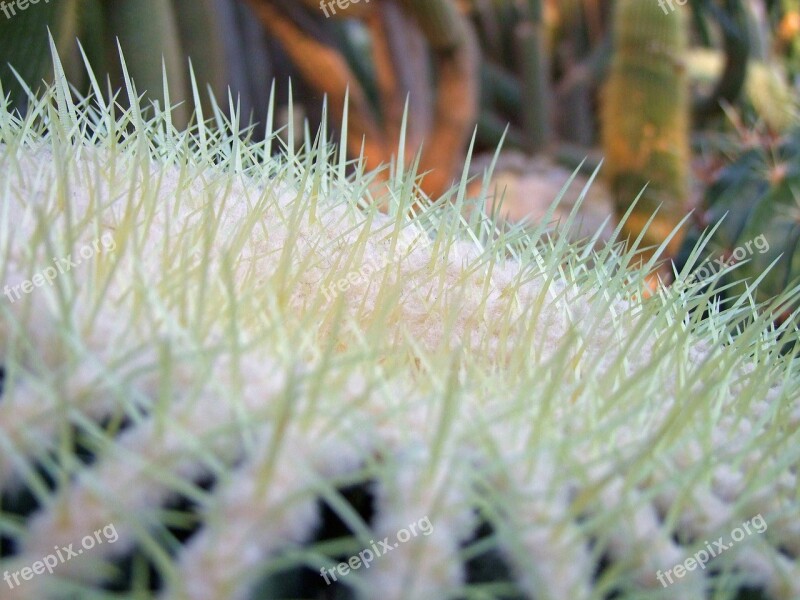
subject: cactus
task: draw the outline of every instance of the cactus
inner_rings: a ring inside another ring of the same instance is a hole
[[[751,48],[748,29],[748,14],[742,0],[726,0],[720,4],[705,2],[698,6],[698,13],[704,8],[710,12],[718,23],[722,32],[725,58],[725,64],[720,77],[709,96],[695,98],[692,110],[695,120],[702,124],[714,115],[721,114],[723,104],[735,101],[740,95],[746,79]]]
[[[476,34],[471,24],[460,12],[454,0],[401,0],[401,4],[418,25],[432,49],[435,61],[437,86],[431,130],[424,146],[421,158],[421,170],[430,172],[423,181],[423,188],[432,192],[431,197],[437,197],[450,189],[455,179],[460,175],[468,142],[478,117],[480,62],[480,52]]]
[[[717,226],[704,251],[707,261],[697,261],[692,270],[700,280],[707,280],[708,272],[717,272],[728,266],[735,267],[717,282],[718,296],[730,303],[746,292],[747,285],[753,285],[759,277],[763,277],[753,295],[755,301],[761,304],[769,303],[800,283],[800,169],[800,127],[795,126],[790,132],[778,137],[770,135],[752,136],[749,143],[740,143],[731,163],[718,171],[708,187],[678,259],[678,268],[684,267],[693,248],[707,229]],[[787,303],[781,307],[779,321],[789,318],[796,304]]]
[[[107,0],[106,5],[108,29],[116,35],[121,47],[131,62],[130,72],[141,89],[140,93],[145,92],[152,98],[164,98],[162,65],[164,65],[171,82],[179,90],[178,94],[182,100],[189,97],[184,65],[185,58],[181,45],[178,20],[173,10],[172,3],[161,0]],[[184,126],[188,123],[188,108],[184,104],[175,111],[178,123]],[[124,85],[121,75],[113,79],[116,88]],[[143,19],[141,15],[149,15],[148,19]],[[205,43],[213,42],[206,38]]]
[[[689,158],[689,121],[690,111],[687,76],[684,64],[687,42],[686,11],[674,10],[665,14],[656,2],[637,0],[621,0],[616,3],[613,23],[615,38],[611,71],[603,91],[601,112],[603,149],[605,156],[605,172],[614,196],[618,215],[622,216],[643,188],[647,187],[635,210],[623,226],[623,232],[635,240],[657,208],[658,214],[643,237],[646,245],[658,246],[684,217],[688,190]],[[675,236],[669,246],[669,254],[674,255],[679,245],[680,236]]]
[[[252,6],[266,28],[278,39],[309,86],[321,96],[327,93],[335,117],[341,114],[348,89],[350,106],[347,147],[351,155],[363,154],[370,169],[386,163],[398,149],[404,104],[410,92],[417,92],[411,100],[409,140],[414,146],[407,148],[406,157],[410,164],[421,150],[421,167],[427,173],[418,185],[431,198],[439,198],[449,190],[458,174],[467,142],[477,120],[479,51],[472,26],[459,11],[454,0],[386,0],[380,6],[385,18],[377,14],[379,4],[346,5],[362,7],[363,11],[351,13],[370,21],[371,32],[377,39],[371,49],[382,116],[369,100],[369,82],[360,81],[337,43],[320,24],[321,18],[296,5],[293,0],[249,0]],[[417,41],[423,41],[437,68],[435,82],[426,81],[428,56],[421,52]],[[394,18],[387,13],[401,9],[407,18]],[[373,187],[374,195],[382,196],[385,192],[379,187]],[[410,52],[404,55],[397,51],[405,48]],[[418,69],[409,69],[409,59]]]
[[[537,0],[530,0],[527,20],[516,27],[514,32],[515,40],[519,49],[518,63],[521,70],[523,127],[527,138],[527,149],[531,152],[544,151],[551,139],[550,75],[549,71],[550,65],[545,37],[541,2]]]
[[[83,76],[83,63],[73,41],[78,37],[91,62],[103,79],[107,74],[114,88],[124,87],[122,72],[117,62],[117,42],[121,44],[129,61],[128,70],[140,87],[138,92],[151,99],[163,98],[162,64],[166,67],[172,87],[171,102],[180,105],[173,115],[177,125],[187,125],[193,95],[186,76],[186,58],[192,59],[202,91],[209,85],[219,96],[224,95],[230,71],[244,63],[244,52],[227,52],[223,45],[223,36],[237,37],[241,32],[231,25],[235,8],[231,2],[175,0],[66,0],[62,2],[30,2],[26,9],[9,20],[0,14],[0,81],[17,106],[24,107],[27,98],[8,65],[20,72],[24,80],[37,84],[41,79],[52,80],[47,34],[48,28],[52,32],[56,46],[65,58],[63,64],[70,82],[83,91],[91,85]],[[251,64],[264,56],[259,54],[260,48],[249,47],[247,51]],[[212,107],[203,94],[201,102],[206,113]],[[247,102],[247,85],[240,90]],[[266,86],[262,80],[257,85]]]
[[[756,118],[761,119],[773,132],[784,133],[794,125],[796,118],[796,100],[785,73],[778,63],[752,60],[748,61],[746,78],[742,97],[738,105],[745,109]],[[688,64],[690,79],[694,87],[709,88],[723,70],[724,55],[717,50],[694,49],[689,53]]]
[[[136,97],[124,113],[91,96],[76,103],[63,76],[21,118],[0,101],[0,373],[0,590],[3,600],[81,598],[245,599],[336,598],[399,600],[486,598],[730,600],[746,596],[782,600],[800,597],[800,515],[796,486],[800,459],[800,365],[795,355],[781,355],[776,331],[755,317],[732,342],[728,335],[742,313],[713,312],[707,324],[690,318],[706,301],[692,282],[682,296],[641,300],[647,273],[631,268],[632,252],[571,243],[547,229],[502,228],[479,209],[464,220],[458,206],[417,197],[412,169],[389,180],[393,208],[386,216],[364,200],[371,173],[346,174],[323,132],[314,144],[273,156],[274,131],[262,142],[242,141],[234,118],[179,131],[158,107],[145,113]],[[714,540],[729,544],[736,530],[743,536],[705,568],[667,575]]]
[[[453,52],[464,43],[464,21],[455,3],[450,0],[401,0],[401,4],[416,20],[435,52]]]
[[[58,47],[63,50],[76,34],[76,17],[80,7],[80,0],[68,0],[64,2],[43,3],[39,6],[29,6],[29,10],[24,10],[12,15],[10,11],[14,9],[14,5],[4,7],[5,12],[0,12],[0,73],[0,83],[3,87],[5,94],[9,94],[15,105],[24,105],[26,99],[26,92],[18,83],[12,69],[17,71],[23,79],[36,88],[42,79],[51,79],[52,75],[47,36],[48,27]]]

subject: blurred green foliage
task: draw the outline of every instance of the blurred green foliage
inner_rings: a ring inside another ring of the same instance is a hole
[[[98,76],[107,76],[111,90],[124,88],[117,44],[124,50],[129,71],[140,93],[154,101],[164,99],[163,74],[165,70],[170,83],[170,94],[175,106],[173,116],[176,125],[186,125],[191,109],[187,59],[192,61],[199,85],[211,87],[220,99],[225,97],[229,56],[224,47],[221,7],[226,5],[212,0],[60,0],[56,2],[32,4],[8,18],[0,18],[0,83],[15,105],[23,107],[28,96],[14,72],[35,91],[43,80],[50,80],[53,74],[48,39],[49,30],[70,82],[82,93],[88,85],[77,39]]]

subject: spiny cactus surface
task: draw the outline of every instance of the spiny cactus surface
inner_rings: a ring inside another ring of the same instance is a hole
[[[501,229],[476,206],[465,211],[465,180],[449,202],[428,203],[414,186],[414,174],[395,166],[389,181],[390,210],[382,215],[371,200],[370,176],[332,151],[324,130],[300,150],[280,149],[268,122],[265,142],[249,143],[238,119],[215,110],[213,128],[199,113],[189,131],[175,130],[168,112],[140,107],[134,83],[127,84],[131,111],[109,105],[100,94],[77,99],[61,76],[21,117],[0,105],[0,280],[11,295],[0,302],[0,361],[4,371],[0,413],[0,598],[7,599],[116,598],[210,599],[381,598],[687,599],[753,597],[789,600],[800,597],[798,482],[800,407],[797,358],[781,353],[769,314],[758,315],[747,302],[698,318],[709,299],[695,282],[643,299],[646,272],[632,269],[633,254],[613,243],[598,252],[548,227]],[[701,570],[686,561],[718,549]],[[745,316],[752,317],[744,330],[732,335]]]

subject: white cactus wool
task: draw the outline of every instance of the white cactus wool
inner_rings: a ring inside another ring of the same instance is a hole
[[[281,148],[269,122],[263,143],[218,110],[207,123],[200,113],[188,132],[173,129],[168,110],[140,106],[133,82],[127,88],[131,109],[105,103],[101,94],[76,99],[61,75],[20,115],[0,105],[0,362],[5,370],[0,407],[0,599],[157,597],[166,599],[337,598],[381,599],[532,598],[537,600],[644,599],[800,598],[800,483],[800,374],[792,319],[773,327],[769,306],[757,311],[748,297],[725,309],[713,304],[703,281],[645,294],[649,265],[636,270],[632,251],[571,242],[563,229],[503,227],[465,199],[466,180],[449,198],[433,204],[420,196],[412,174],[394,164],[383,202],[374,201],[373,176],[335,154],[324,129],[299,152]],[[415,536],[403,528],[427,518],[431,531]],[[735,539],[759,515],[767,527]],[[722,544],[701,568],[693,556]],[[375,550],[372,561],[353,562],[365,548]],[[118,536],[113,542],[99,533],[111,525]]]

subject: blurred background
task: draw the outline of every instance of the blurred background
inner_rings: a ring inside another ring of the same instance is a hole
[[[28,95],[53,76],[47,33],[49,28],[76,95],[88,94],[90,87],[76,38],[109,95],[124,87],[117,42],[122,49],[129,72],[147,102],[164,104],[162,68],[166,71],[175,124],[190,126],[194,107],[188,65],[191,58],[206,116],[212,115],[210,94],[224,111],[237,106],[253,139],[263,136],[271,86],[275,83],[279,123],[287,122],[290,78],[296,124],[316,132],[326,96],[333,140],[349,89],[348,153],[351,157],[363,152],[367,168],[379,167],[396,155],[407,98],[406,164],[419,158],[420,190],[432,198],[441,197],[460,176],[473,133],[476,144],[469,171],[477,178],[470,192],[477,196],[481,176],[502,138],[503,144],[489,193],[507,221],[537,223],[576,169],[579,175],[556,211],[556,219],[568,213],[597,165],[605,161],[581,208],[575,237],[588,236],[601,229],[601,241],[610,237],[618,219],[628,214],[621,236],[651,248],[667,241],[667,253],[680,268],[702,232],[725,216],[705,252],[706,258],[742,262],[735,278],[756,277],[777,261],[758,291],[764,301],[797,284],[800,267],[800,138],[796,112],[800,65],[800,0],[235,0],[4,0],[0,6],[0,79],[3,95],[24,114]],[[752,243],[745,259],[737,250],[762,234],[770,250],[756,252]],[[670,231],[692,211],[686,226],[669,240]]]

